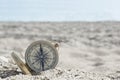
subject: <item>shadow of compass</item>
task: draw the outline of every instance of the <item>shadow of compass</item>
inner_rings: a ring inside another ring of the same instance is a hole
[[[6,78],[12,76],[18,75],[22,73],[23,72],[21,72],[14,70],[0,70],[0,78]]]

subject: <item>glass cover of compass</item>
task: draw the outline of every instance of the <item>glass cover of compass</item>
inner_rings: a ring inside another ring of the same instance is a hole
[[[58,54],[58,53],[56,49],[52,44],[47,41],[41,41],[43,40],[34,42],[29,46],[28,47],[25,53],[25,59],[26,63],[30,68],[32,70],[37,73],[42,72],[40,71],[45,71],[46,70],[55,68],[58,62],[58,57],[59,59]]]

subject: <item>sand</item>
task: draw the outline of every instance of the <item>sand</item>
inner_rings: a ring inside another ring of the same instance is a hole
[[[0,79],[9,80],[21,80],[19,79],[26,80],[120,80],[120,48],[119,50],[120,44],[120,22],[26,22],[28,23],[22,22],[0,22]],[[47,40],[55,42],[57,42],[60,44],[59,55],[59,62],[55,69],[53,69],[46,71],[40,73],[42,74],[31,76],[22,74],[21,70],[18,67],[13,61],[10,55],[12,52],[16,52],[22,59],[25,63],[24,58],[24,56],[26,48],[33,42],[38,40]]]

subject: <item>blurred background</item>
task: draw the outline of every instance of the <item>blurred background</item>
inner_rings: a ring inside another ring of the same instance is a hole
[[[0,21],[107,21],[119,21],[120,19],[120,15],[119,17],[120,12],[119,7],[120,9],[120,4],[119,6],[120,1],[118,0],[1,0],[0,3]]]

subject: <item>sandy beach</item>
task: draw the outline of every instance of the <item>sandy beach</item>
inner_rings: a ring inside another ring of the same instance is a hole
[[[120,80],[120,28],[120,22],[0,22],[0,80],[21,80],[19,79],[26,80]],[[38,40],[46,40],[50,41],[57,42],[59,43],[60,47],[58,51],[59,55],[59,60],[58,64],[55,69],[48,70],[43,72],[42,71],[40,75],[36,75],[32,76],[22,74],[21,70],[19,68],[14,62],[10,56],[12,52],[14,52],[18,54],[25,63],[24,58],[25,52],[27,48],[32,42],[36,41]]]

